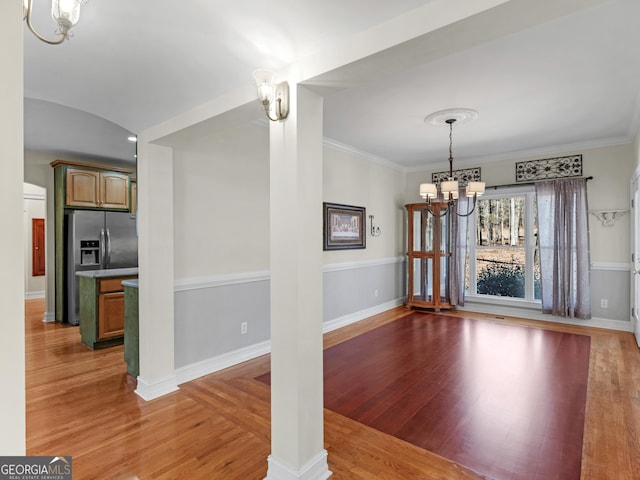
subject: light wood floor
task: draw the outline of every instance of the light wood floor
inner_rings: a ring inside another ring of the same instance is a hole
[[[44,306],[41,300],[26,301],[27,451],[29,455],[73,455],[74,479],[203,479],[248,480],[265,478],[269,444],[269,387],[253,379],[269,370],[269,356],[263,357],[182,385],[179,391],[150,402],[145,402],[134,394],[135,380],[127,375],[121,346],[92,351],[81,345],[77,327],[41,323]],[[509,322],[591,336],[591,352],[581,479],[634,480],[640,479],[640,354],[632,334],[514,319],[491,319],[500,322]],[[412,445],[325,410],[325,447],[329,453],[329,465],[336,479],[449,480],[482,478],[467,469]],[[402,307],[325,335],[325,348],[408,314]]]

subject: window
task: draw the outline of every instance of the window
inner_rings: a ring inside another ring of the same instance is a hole
[[[540,301],[540,275],[535,203],[535,192],[532,187],[518,187],[510,190],[505,189],[487,193],[478,200],[475,212],[470,219],[469,232],[467,274],[467,295],[477,297],[508,297],[531,301]]]

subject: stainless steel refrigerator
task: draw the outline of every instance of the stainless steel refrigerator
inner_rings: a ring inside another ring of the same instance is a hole
[[[84,210],[75,210],[65,215],[66,227],[66,280],[67,290],[66,321],[71,324],[79,325],[79,280],[75,273],[79,271],[138,267],[138,253],[135,217],[127,212],[107,212]]]

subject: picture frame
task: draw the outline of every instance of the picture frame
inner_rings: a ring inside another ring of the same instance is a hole
[[[363,249],[366,248],[366,208],[362,207],[323,202],[323,250]]]

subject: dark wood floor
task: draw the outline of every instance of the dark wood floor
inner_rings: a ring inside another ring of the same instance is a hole
[[[133,393],[135,382],[126,372],[121,346],[92,352],[81,345],[77,328],[41,322],[43,307],[42,301],[27,301],[27,331],[27,451],[29,455],[72,455],[75,479],[210,479],[239,480],[262,479],[266,473],[266,458],[270,451],[269,434],[269,387],[254,379],[269,371],[269,357],[263,357],[183,385],[179,391],[151,402],[144,402]],[[546,324],[513,319],[505,322],[545,327],[549,330],[587,335],[592,338],[582,458],[581,479],[637,480],[640,466],[640,356],[632,334]],[[329,453],[329,465],[336,479],[368,480],[373,479],[478,479],[480,475],[440,456],[327,409],[325,413],[325,446]],[[325,335],[325,347],[331,347],[410,314],[399,308]]]
[[[579,480],[580,476],[589,361],[590,337],[521,326],[423,313],[414,313],[325,350],[324,355],[325,408],[454,461],[493,478],[517,480]],[[268,374],[257,378],[268,383]]]

